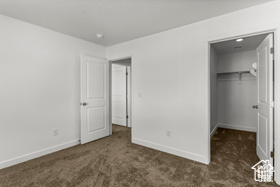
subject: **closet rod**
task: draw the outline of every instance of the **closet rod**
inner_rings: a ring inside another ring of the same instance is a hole
[[[241,74],[246,73],[250,73],[250,71],[237,71],[235,72],[227,72],[217,73],[217,75],[221,75],[234,74],[236,73]]]
[[[235,72],[229,72],[217,73],[217,75],[225,75],[238,73],[239,75],[239,80],[241,80],[241,75],[244,73],[250,73],[250,71],[237,71]]]

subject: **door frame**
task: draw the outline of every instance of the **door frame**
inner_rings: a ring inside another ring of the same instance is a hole
[[[229,32],[225,33],[221,33],[213,36],[208,36],[204,41],[205,50],[206,54],[206,74],[207,90],[206,94],[207,102],[207,120],[206,122],[207,126],[206,131],[207,138],[206,142],[208,147],[206,155],[207,155],[206,162],[208,165],[211,160],[211,137],[210,133],[211,123],[211,104],[210,106],[211,99],[210,92],[211,87],[210,76],[210,48],[212,43],[215,43],[234,39],[238,38],[251,36],[256,35],[269,33],[273,33],[274,39],[274,83],[274,101],[275,105],[274,110],[274,125],[273,123],[274,131],[274,170],[275,168],[274,177],[274,181],[278,184],[280,184],[280,63],[280,51],[279,53],[280,47],[280,26],[279,28],[280,23],[272,23],[268,24],[260,25],[254,27],[244,28],[240,30],[233,30]]]
[[[109,71],[110,75],[109,86],[109,98],[110,96],[109,105],[110,119],[109,123],[110,129],[110,136],[112,133],[112,65],[114,62],[115,61],[123,60],[127,59],[131,59],[130,70],[130,105],[130,111],[128,112],[127,110],[127,114],[128,113],[132,114],[128,117],[131,117],[129,118],[131,126],[131,137],[133,140],[133,121],[132,123],[133,115],[133,111],[132,113],[133,105],[133,67],[132,56],[125,56],[127,57],[123,57],[114,59],[110,59],[109,62]]]
[[[132,106],[131,102],[132,104],[131,86],[132,88],[131,82],[132,84],[131,79],[131,63],[129,67],[128,65],[126,68],[127,77],[126,78],[127,89],[126,92],[128,97],[126,97],[127,101],[126,103],[127,105],[126,104],[127,110],[127,116],[129,116],[129,118],[127,120],[127,127],[132,127],[132,123],[131,112],[132,107],[130,106]]]

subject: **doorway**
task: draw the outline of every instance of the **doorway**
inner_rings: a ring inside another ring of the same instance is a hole
[[[111,118],[112,124],[117,125],[119,125],[127,127],[132,127],[131,120],[131,66],[131,58],[127,58],[118,60],[114,61],[111,61],[111,114]]]
[[[269,160],[270,164],[274,166],[274,161],[273,157],[274,153],[274,68],[274,38],[273,33],[265,33],[261,34],[243,37],[233,38],[224,41],[211,43],[210,48],[210,127],[210,138],[217,132],[226,134],[227,129],[231,129],[232,139],[235,135],[237,139],[242,140],[242,138],[238,132],[242,132],[246,131],[252,134],[247,134],[248,138],[255,141],[256,147],[255,153],[260,160]],[[221,129],[217,131],[218,127]]]
[[[112,121],[119,125],[122,125],[128,127],[132,127],[132,119],[131,115],[132,111],[132,93],[131,58],[109,61],[105,59],[83,55],[81,57],[80,69],[81,71],[81,96],[80,101],[81,111],[81,122],[80,126],[81,130],[81,144],[83,144],[108,136],[112,133]],[[116,84],[114,92],[112,90],[113,78]],[[112,106],[114,101],[121,106],[116,105]],[[113,71],[117,73],[112,76]],[[120,86],[120,81],[123,81]],[[112,70],[113,66],[115,70]]]

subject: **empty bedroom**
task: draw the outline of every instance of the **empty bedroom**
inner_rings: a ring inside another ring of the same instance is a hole
[[[274,0],[199,1],[191,0],[82,0],[0,0],[0,183],[0,187],[29,186],[87,186],[102,187],[125,186],[138,187],[223,186],[275,186],[280,185],[280,1]]]

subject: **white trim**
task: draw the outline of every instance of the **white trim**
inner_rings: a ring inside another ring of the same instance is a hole
[[[130,66],[127,67],[127,74],[128,72],[127,81],[127,88],[129,93],[128,96],[128,106],[127,108],[128,112],[127,110],[128,115],[128,119],[127,124],[128,122],[128,127],[132,127],[132,119],[131,121],[132,117],[131,119],[132,115],[132,86],[131,82],[132,84],[131,77],[131,63]]]
[[[207,91],[205,92],[206,96],[206,109],[207,107],[206,114],[206,129],[205,127],[206,132],[204,132],[206,136],[206,147],[207,145],[206,156],[207,164],[210,164],[211,158],[211,131],[210,133],[211,127],[211,72],[210,61],[211,55],[210,57],[211,51],[211,45],[209,41],[205,42],[206,46],[206,59],[205,59],[207,63],[206,64],[206,80],[205,80],[207,84]]]
[[[238,125],[234,125],[226,124],[217,123],[213,130],[212,130],[210,134],[210,138],[213,138],[211,137],[215,134],[216,130],[220,127],[221,128],[230,129],[244,131],[253,132],[257,132],[257,128],[247,127],[242,126]]]
[[[212,130],[210,134],[210,138],[212,138],[212,137],[215,133],[219,126],[219,124],[217,123],[213,130]]]
[[[274,179],[277,184],[280,185],[280,63],[280,51],[279,53],[280,47],[280,27],[279,27],[275,30],[274,35],[274,46],[275,50],[274,56],[275,64],[274,69],[275,73],[274,92],[275,101],[274,114],[274,147],[275,151],[274,162],[275,173]],[[280,25],[279,23],[278,26]]]
[[[72,140],[74,141],[69,141],[69,142],[58,145],[44,149],[23,155],[18,157],[1,162],[0,163],[0,169],[1,169],[15,165],[20,163],[25,162],[29,160],[37,158],[45,155],[59,151],[73,146],[78,145],[80,144],[80,140]]]
[[[112,62],[113,61],[109,60],[109,95],[110,93],[109,98],[109,134],[112,135]]]
[[[244,131],[253,132],[257,132],[257,128],[249,127],[247,127],[239,125],[223,124],[219,123],[218,126],[222,128],[237,130]]]
[[[106,59],[109,60],[111,62],[123,60],[130,59],[132,59],[132,56],[127,56],[123,57],[110,59]]]
[[[206,160],[204,155],[195,154],[195,153],[188,152],[178,149],[163,145],[147,141],[136,138],[133,138],[132,140],[132,144],[133,143],[150,148],[164,152],[168,153],[185,158],[199,162],[206,164],[208,164]]]

